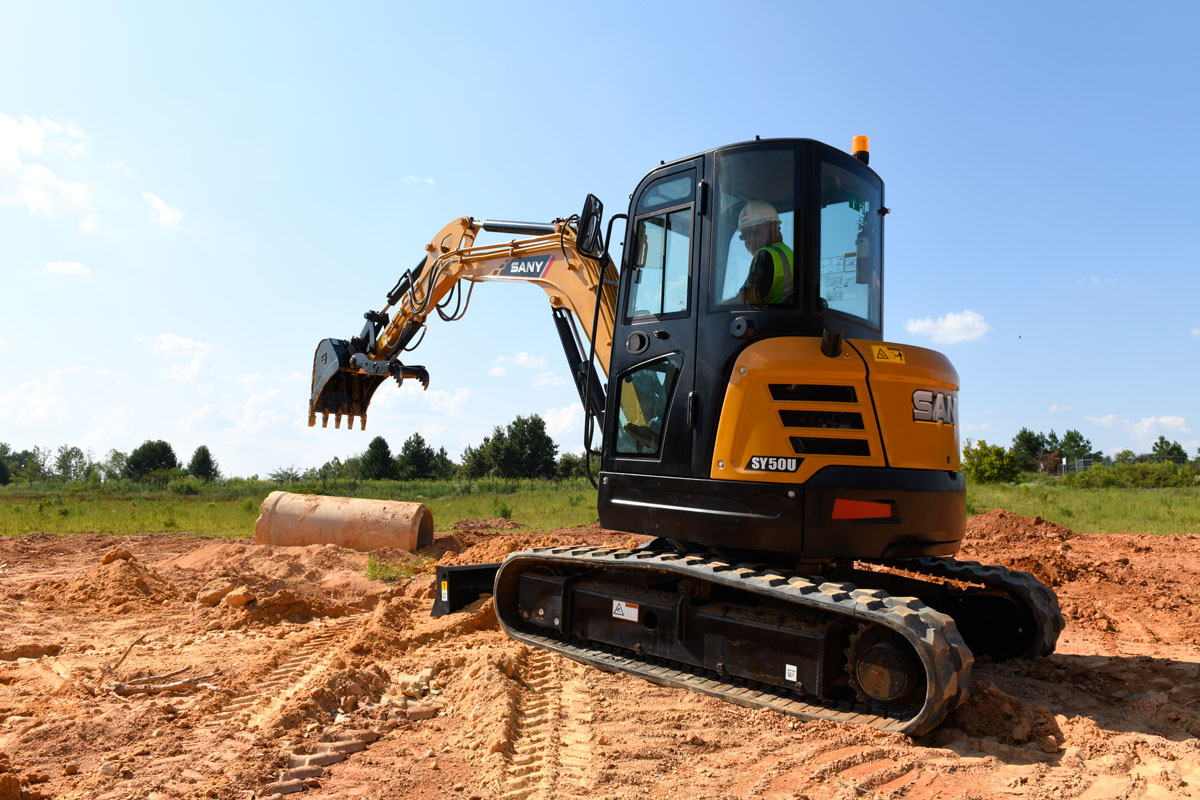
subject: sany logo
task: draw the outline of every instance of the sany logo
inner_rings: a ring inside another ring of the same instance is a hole
[[[913,392],[912,399],[913,408],[912,417],[913,421],[943,422],[950,425],[957,424],[957,397],[954,393],[935,392],[928,390],[918,390]]]
[[[797,470],[802,460],[800,458],[755,456],[750,458],[746,468],[749,470],[764,471],[793,472]]]
[[[491,273],[494,277],[541,277],[545,275],[554,258],[552,254],[546,255],[510,259]]]

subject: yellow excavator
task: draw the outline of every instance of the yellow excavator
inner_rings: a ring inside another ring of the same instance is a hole
[[[419,343],[432,314],[450,321],[464,315],[477,282],[533,282],[547,297],[585,412],[585,443],[601,431],[598,507],[602,527],[655,537],[641,548],[555,547],[516,552],[486,574],[500,624],[511,637],[597,667],[805,718],[848,721],[917,735],[933,729],[965,698],[974,657],[1027,658],[1050,654],[1064,625],[1055,594],[1029,574],[955,559],[965,528],[965,484],[959,461],[957,372],[939,352],[882,340],[884,183],[870,167],[866,137],[855,137],[851,154],[810,139],[753,140],[662,164],[645,176],[631,195],[629,209],[602,226],[602,203],[589,194],[580,214],[544,224],[457,218],[433,237],[419,263],[399,278],[381,311],[370,311],[358,337],[322,340],[315,355],[308,424],[362,420],[376,388],[387,379],[429,381],[427,370],[399,359]],[[626,220],[621,263],[612,261],[608,245],[616,219]],[[517,237],[502,243],[474,245],[481,231]]]

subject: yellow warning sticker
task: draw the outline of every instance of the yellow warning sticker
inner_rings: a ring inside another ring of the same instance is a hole
[[[441,594],[441,598],[443,602],[448,602],[448,581],[444,580],[440,584]]]
[[[905,364],[905,359],[901,349],[883,346],[872,346],[874,360],[878,361]]]

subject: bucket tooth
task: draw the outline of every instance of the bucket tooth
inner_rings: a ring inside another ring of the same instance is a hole
[[[316,416],[314,412],[310,412],[308,418],[308,426],[311,427],[315,426]]]
[[[322,428],[327,428],[329,416],[328,412],[322,413]]]
[[[335,428],[339,428],[342,420],[342,413],[335,413]]]
[[[367,420],[365,412],[360,419],[360,430],[365,431],[366,423]]]

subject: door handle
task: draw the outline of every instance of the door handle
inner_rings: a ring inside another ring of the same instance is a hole
[[[687,409],[687,425],[688,429],[694,429],[696,425],[698,414],[698,393],[693,391],[688,394]]]

